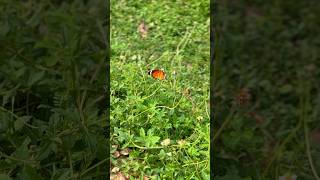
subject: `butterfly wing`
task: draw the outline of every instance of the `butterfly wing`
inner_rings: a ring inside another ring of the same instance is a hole
[[[165,75],[166,75],[164,71],[162,70],[153,70],[151,71],[151,75],[154,79],[158,79],[161,80],[165,79]]]

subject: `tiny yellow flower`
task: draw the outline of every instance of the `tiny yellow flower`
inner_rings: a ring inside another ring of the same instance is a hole
[[[162,141],[161,144],[162,146],[166,146],[170,145],[171,142],[170,139],[166,139]]]
[[[186,141],[182,139],[177,142],[180,146],[182,146],[186,144]]]
[[[203,117],[202,116],[198,116],[197,119],[199,121],[203,120]]]

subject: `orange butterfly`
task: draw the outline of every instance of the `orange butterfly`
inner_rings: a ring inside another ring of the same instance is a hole
[[[164,80],[166,76],[166,72],[165,74],[164,70],[156,69],[152,70],[148,70],[148,74],[150,75],[155,79]]]

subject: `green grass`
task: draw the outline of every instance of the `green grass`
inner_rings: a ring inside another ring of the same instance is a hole
[[[65,1],[61,2],[55,1],[17,1],[1,0],[0,5],[0,96],[1,101],[0,112],[0,175],[1,179],[50,179],[105,179],[109,173],[105,168],[109,162],[106,154],[108,145],[103,133],[103,128],[106,124],[105,104],[106,99],[103,87],[106,83],[104,66],[106,59],[106,23],[105,12],[106,6],[105,1],[88,1],[84,3],[77,1]]]
[[[209,179],[209,65],[210,48],[209,43],[209,1],[173,1],[111,1],[111,48],[112,52],[111,59],[111,143],[115,147],[111,149],[112,159],[112,168],[118,167],[120,172],[133,178],[140,178],[144,176],[161,179]],[[163,68],[167,75],[167,79],[163,81],[155,80],[147,74],[149,68]],[[147,37],[142,39],[137,29],[141,21],[144,21],[149,28]],[[117,157],[113,154],[124,149],[130,149],[130,155]],[[166,139],[170,139],[172,144],[162,147],[161,142]],[[179,140],[185,140],[185,145],[179,145]]]
[[[215,70],[215,81],[213,87],[215,96],[213,104],[215,108],[215,125],[214,132],[220,132],[215,135],[214,148],[215,167],[214,172],[216,179],[277,179],[285,174],[292,175],[297,175],[298,179],[316,179],[316,172],[320,174],[319,153],[319,144],[309,138],[311,131],[319,132],[319,85],[319,60],[318,43],[320,39],[318,31],[320,27],[316,18],[319,14],[319,4],[314,1],[281,1],[276,0],[268,2],[238,1],[221,1],[217,4],[214,19],[217,35]],[[248,104],[243,106],[232,105],[239,97],[239,92],[244,88],[248,89],[252,97]]]

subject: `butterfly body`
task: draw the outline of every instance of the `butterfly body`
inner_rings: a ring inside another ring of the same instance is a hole
[[[164,70],[159,69],[155,69],[153,70],[149,70],[148,73],[150,75],[155,79],[164,80],[166,76],[166,72],[165,74]]]

